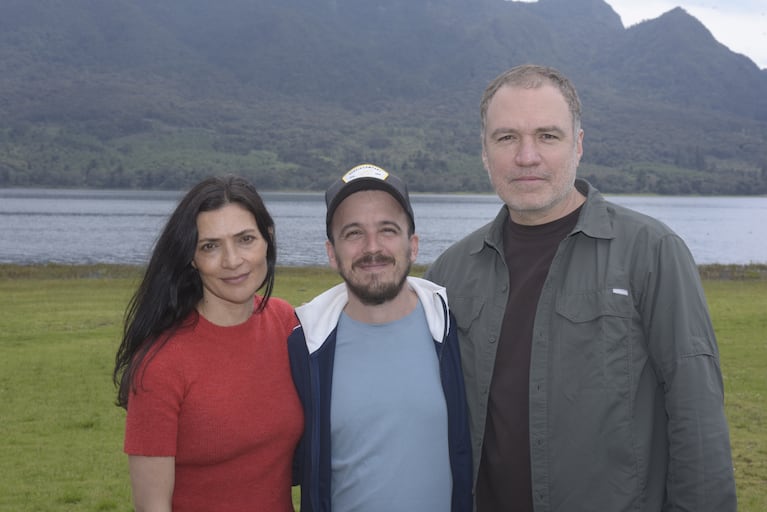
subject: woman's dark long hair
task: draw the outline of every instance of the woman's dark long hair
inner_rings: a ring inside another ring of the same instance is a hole
[[[186,318],[196,321],[197,316],[192,314],[203,295],[202,281],[192,265],[198,239],[197,220],[198,213],[216,210],[233,203],[241,206],[253,214],[261,235],[267,243],[267,275],[259,288],[264,290],[257,312],[266,306],[273,289],[276,260],[276,247],[274,233],[274,223],[255,187],[246,180],[237,176],[209,177],[193,187],[181,200],[169,219],[156,243],[142,280],[126,309],[122,342],[116,354],[113,381],[118,390],[116,405],[127,409],[128,395],[137,382],[137,371],[154,347],[162,347]]]

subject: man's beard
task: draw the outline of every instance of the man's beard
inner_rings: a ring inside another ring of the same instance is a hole
[[[379,305],[392,300],[398,295],[404,286],[411,269],[411,263],[408,258],[408,262],[401,276],[392,282],[378,282],[378,276],[372,276],[372,282],[368,284],[362,285],[352,282],[342,270],[340,273],[346,284],[348,291],[359,299],[363,304],[371,306]],[[379,263],[383,262],[394,263],[394,258],[386,257],[378,255],[370,255],[359,259],[353,264],[352,268],[358,264]]]

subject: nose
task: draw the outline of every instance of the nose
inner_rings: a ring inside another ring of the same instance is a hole
[[[518,150],[515,156],[516,163],[520,166],[530,166],[537,165],[540,161],[540,155],[538,151],[535,139],[532,137],[523,137],[520,142]]]
[[[235,268],[240,265],[243,260],[239,253],[236,246],[232,244],[226,244],[223,248],[222,266],[225,268]]]
[[[373,234],[367,234],[365,237],[364,249],[366,253],[375,253],[380,251],[380,246],[378,238],[376,234],[372,233]]]

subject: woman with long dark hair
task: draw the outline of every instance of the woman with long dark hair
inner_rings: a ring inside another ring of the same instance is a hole
[[[272,296],[276,259],[274,223],[255,187],[241,177],[210,177],[193,187],[181,200],[158,239],[143,278],[127,309],[122,342],[117,353],[113,378],[118,389],[117,404],[127,410],[124,450],[128,455],[135,510],[168,511],[205,510],[228,511],[254,510],[291,511],[291,460],[303,427],[302,411],[291,378],[285,342],[296,322],[292,306]]]

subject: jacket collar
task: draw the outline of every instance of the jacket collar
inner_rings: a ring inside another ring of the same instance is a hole
[[[296,308],[296,314],[302,326],[309,354],[320,348],[336,327],[341,314],[348,301],[348,292],[345,284],[341,283],[317,296],[312,301]],[[449,329],[449,321],[447,295],[444,287],[420,278],[409,276],[406,283],[417,295],[424,309],[427,322],[433,339],[439,342],[443,342]]]

